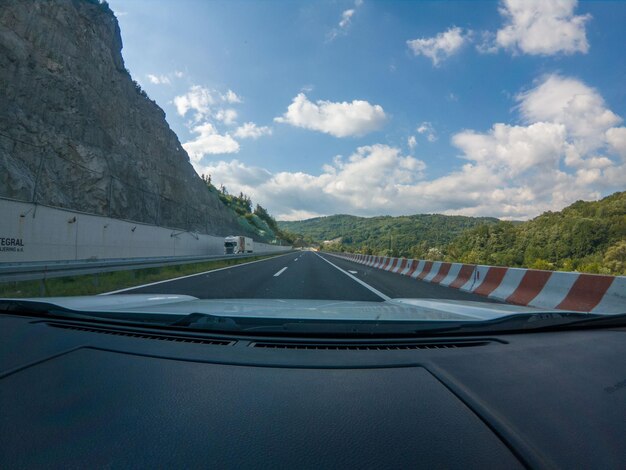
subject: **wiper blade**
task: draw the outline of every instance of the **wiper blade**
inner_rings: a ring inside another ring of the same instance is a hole
[[[252,332],[259,333],[263,332],[280,333],[315,334],[355,335],[362,334],[366,335],[379,334],[413,334],[430,328],[441,327],[440,323],[433,325],[432,321],[425,322],[415,321],[355,320],[314,319],[306,318],[301,319],[295,318],[270,318],[238,316],[234,317],[200,313],[191,313],[166,325],[170,327],[185,327],[222,332],[226,331],[237,332]]]
[[[6,313],[16,315],[50,316],[62,315],[63,316],[78,314],[67,309],[53,304],[44,302],[13,300],[0,300],[0,313]]]
[[[227,331],[241,331],[242,327],[238,324],[236,320],[231,317],[208,314],[194,312],[183,316],[174,322],[166,324],[167,326],[180,327],[189,327],[191,326],[206,329],[213,329]]]
[[[95,311],[83,312],[79,310],[74,310],[51,303],[30,300],[10,299],[0,300],[0,313],[24,316],[30,316],[49,319],[76,320],[103,323],[126,325],[132,326],[159,325],[163,324],[162,320],[164,316],[170,315],[142,313],[134,313],[131,318],[126,312],[104,311]]]
[[[464,322],[459,325],[434,328],[428,331],[429,334],[446,333],[462,333],[466,334],[475,332],[479,334],[505,332],[517,332],[573,329],[575,328],[617,326],[626,326],[626,314],[611,315],[564,311],[566,312],[549,312],[518,314],[514,314],[491,320],[476,322]]]
[[[586,314],[587,318],[585,318],[562,325],[564,328],[568,327],[577,328],[590,326],[599,327],[615,327],[626,326],[626,313],[620,314]]]

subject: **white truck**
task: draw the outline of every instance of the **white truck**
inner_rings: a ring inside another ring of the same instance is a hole
[[[224,254],[230,254],[253,253],[253,241],[251,238],[243,236],[227,236],[224,241]]]

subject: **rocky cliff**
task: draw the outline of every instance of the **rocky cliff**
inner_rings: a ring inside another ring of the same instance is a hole
[[[0,0],[0,196],[132,220],[220,235],[245,232],[233,211],[224,206],[195,173],[177,137],[167,124],[164,113],[135,83],[124,66],[121,37],[118,22],[106,3],[95,0]]]

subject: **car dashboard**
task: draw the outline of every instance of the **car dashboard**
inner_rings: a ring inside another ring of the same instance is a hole
[[[4,468],[132,467],[323,468],[353,467],[364,468],[571,468],[575,467],[624,468],[626,464],[626,328],[440,338],[378,338],[364,339],[231,335],[18,316],[4,314],[0,316],[0,458]]]

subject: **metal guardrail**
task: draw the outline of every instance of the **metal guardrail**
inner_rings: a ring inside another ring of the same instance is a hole
[[[230,259],[238,259],[275,254],[282,254],[292,250],[261,252],[237,255],[223,255],[167,257],[133,258],[98,260],[65,261],[51,262],[13,263],[0,264],[0,283],[35,280],[93,274],[109,272],[188,264],[209,261],[214,261]]]

